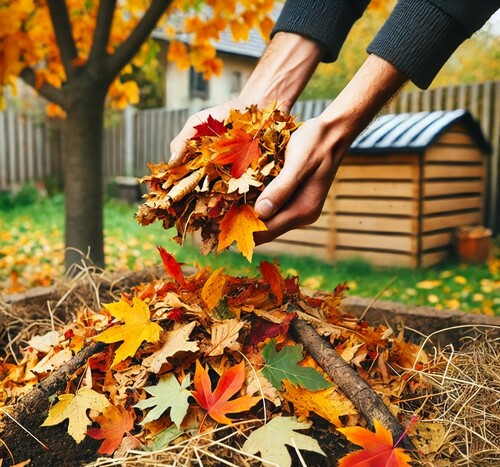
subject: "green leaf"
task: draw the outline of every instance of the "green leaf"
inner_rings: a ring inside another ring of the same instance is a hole
[[[291,458],[286,446],[287,445],[295,449],[306,450],[316,452],[326,456],[316,440],[309,436],[297,432],[294,430],[307,429],[310,427],[310,423],[298,422],[296,418],[292,417],[276,417],[265,425],[252,432],[241,449],[249,455],[254,455],[259,452],[263,460],[275,465],[282,467],[287,467],[291,466]]]
[[[142,409],[153,407],[141,423],[142,425],[160,418],[165,411],[170,408],[170,417],[177,427],[179,428],[188,410],[189,405],[188,399],[192,394],[186,389],[191,383],[189,375],[185,376],[181,386],[174,374],[170,373],[161,378],[156,386],[150,386],[144,388],[152,397],[138,402],[134,407]]]
[[[284,346],[280,352],[276,352],[276,343],[274,339],[271,339],[262,350],[262,355],[265,361],[265,365],[262,369],[263,374],[278,390],[282,390],[282,381],[287,380],[295,385],[299,385],[308,390],[315,391],[328,388],[332,385],[314,368],[300,366],[298,362],[304,358],[302,352],[304,348],[300,343],[294,346]]]
[[[143,446],[144,451],[149,451],[154,452],[159,451],[168,447],[171,442],[180,436],[185,432],[181,430],[174,424],[157,434],[153,439],[153,442],[147,446]]]

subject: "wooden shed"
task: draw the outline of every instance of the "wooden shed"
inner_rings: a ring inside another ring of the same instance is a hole
[[[467,110],[455,110],[384,115],[375,120],[365,132],[356,139],[339,170],[319,220],[314,225],[289,232],[270,244],[259,247],[260,251],[308,254],[332,261],[360,257],[377,266],[415,267],[435,265],[448,255],[456,227],[483,223],[484,194],[486,187],[486,159],[491,147],[484,137],[479,125]]]

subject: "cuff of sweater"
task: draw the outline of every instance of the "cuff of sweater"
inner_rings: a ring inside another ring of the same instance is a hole
[[[335,2],[292,0],[287,0],[272,32],[271,37],[278,32],[287,32],[299,34],[322,44],[326,50],[322,62],[332,62],[336,60],[343,44],[354,22],[362,15],[365,4],[361,7],[354,5],[353,0],[344,0]]]
[[[464,40],[469,36],[460,24],[429,1],[400,0],[384,25],[368,47],[367,51],[383,58],[408,75],[412,82],[422,89],[427,88],[447,60]]]

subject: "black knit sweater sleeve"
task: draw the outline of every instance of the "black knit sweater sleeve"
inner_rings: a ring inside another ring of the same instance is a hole
[[[370,0],[287,0],[273,30],[272,35],[279,31],[296,33],[321,43],[325,48],[324,62],[332,62],[336,60],[340,50],[353,24],[363,13]]]
[[[484,25],[489,18],[500,6],[500,0],[399,0],[392,13],[375,38],[366,50],[386,60],[408,75],[411,80],[418,86],[424,89],[428,87],[441,68],[458,46]]]
[[[388,19],[366,50],[391,63],[406,74],[418,87],[427,88],[443,65],[460,44],[477,31],[500,6],[500,0],[399,0]],[[273,34],[280,31],[293,32],[317,41],[325,46],[324,62],[335,61],[342,45],[353,24],[362,14],[370,0],[287,0],[275,26]]]

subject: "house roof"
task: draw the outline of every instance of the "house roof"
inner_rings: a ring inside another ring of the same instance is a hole
[[[453,124],[463,123],[476,143],[483,151],[488,153],[492,150],[490,144],[486,139],[478,123],[467,110],[463,109],[448,111],[438,111],[394,114],[384,115],[376,119],[353,143],[349,151],[351,153],[375,153],[391,151],[421,151],[430,145]]]
[[[250,31],[248,41],[240,41],[236,42],[232,37],[230,30],[228,28],[222,32],[218,41],[213,41],[214,46],[218,52],[253,58],[260,58],[268,44],[254,27]],[[158,29],[153,32],[153,38],[158,40],[169,41],[161,29]],[[278,3],[275,6],[270,16],[276,21],[282,9],[283,5]],[[179,34],[175,39],[187,43],[191,42],[189,34]]]

